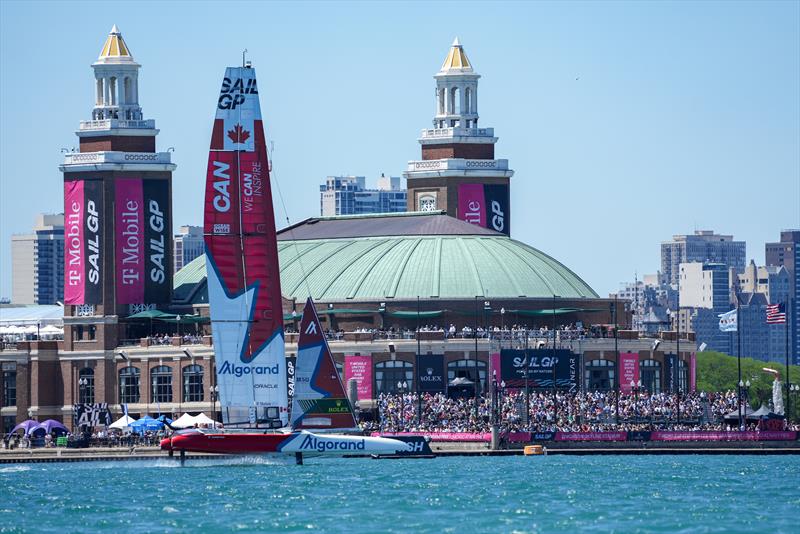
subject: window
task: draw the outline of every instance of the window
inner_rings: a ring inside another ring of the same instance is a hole
[[[429,194],[419,196],[419,211],[424,211],[424,212],[436,210],[436,196]]]
[[[119,371],[119,389],[120,403],[124,404],[133,403],[138,403],[140,400],[140,369],[133,367],[127,367]]]
[[[95,393],[94,370],[90,368],[82,368],[79,373],[78,383],[79,389],[79,403],[87,404],[91,404],[95,402]]]
[[[393,393],[399,391],[398,383],[407,382],[409,390],[413,388],[413,368],[412,364],[404,361],[397,360],[377,363],[375,367],[376,387],[378,393]]]
[[[204,399],[203,376],[203,368],[199,365],[190,365],[183,368],[183,398],[184,402],[202,402]]]
[[[660,362],[653,360],[643,360],[640,364],[641,380],[644,389],[652,394],[655,393],[660,393],[661,389],[660,382],[661,366]]]
[[[16,406],[17,401],[16,390],[16,363],[3,363],[2,368],[3,401],[3,406]]]
[[[615,362],[609,360],[597,359],[586,362],[585,386],[587,391],[597,391],[595,390],[608,391],[614,389],[615,369]]]
[[[172,372],[170,367],[166,366],[159,366],[151,369],[151,394],[153,403],[172,402]]]
[[[487,366],[486,362],[478,361],[474,359],[463,359],[452,361],[447,364],[448,379],[448,383],[457,378],[465,378],[473,382],[478,382],[478,388],[481,392],[485,383]]]
[[[685,361],[679,360],[678,363],[678,390],[685,393],[688,392],[688,367]]]
[[[74,325],[72,329],[72,334],[73,341],[81,341],[83,337],[83,326],[81,325]]]

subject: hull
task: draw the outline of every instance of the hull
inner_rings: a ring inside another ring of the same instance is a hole
[[[163,450],[225,454],[260,454],[281,453],[288,454],[301,453],[339,455],[348,454],[394,454],[412,451],[412,447],[407,443],[396,439],[377,437],[354,436],[330,434],[316,434],[305,431],[288,433],[235,431],[215,431],[193,430],[186,432],[181,432],[163,440],[160,445]]]

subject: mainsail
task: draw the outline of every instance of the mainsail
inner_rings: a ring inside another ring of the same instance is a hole
[[[241,426],[285,425],[288,419],[286,369],[280,284],[275,226],[269,177],[269,169],[255,71],[249,67],[228,67],[225,72],[217,104],[208,162],[204,226],[208,288],[220,402],[224,424]]]
[[[342,382],[323,332],[312,300],[309,298],[306,303],[301,321],[295,375],[295,388],[292,407],[292,429],[328,428],[333,429],[356,429],[357,425],[352,408],[345,394]]]

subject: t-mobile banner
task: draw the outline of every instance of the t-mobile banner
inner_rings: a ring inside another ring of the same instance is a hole
[[[142,186],[144,207],[146,219],[144,229],[146,256],[144,302],[149,303],[168,303],[171,299],[172,279],[171,212],[169,202],[169,182],[165,180],[144,180]]]
[[[666,390],[671,393],[676,391],[678,382],[677,379],[677,365],[678,359],[676,355],[672,354],[667,354],[664,358],[665,363],[666,383]]]
[[[420,392],[441,392],[445,391],[444,355],[420,355],[418,358],[418,380]]]
[[[345,384],[352,378],[356,378],[358,399],[361,400],[369,400],[373,398],[372,379],[372,359],[368,356],[363,356],[345,355]]]
[[[510,235],[510,208],[509,189],[507,185],[499,184],[494,185],[472,184],[460,184],[458,191],[458,218],[481,227],[490,229]]]
[[[620,388],[622,392],[627,394],[631,393],[631,382],[637,383],[639,379],[639,362],[638,353],[624,352],[626,353],[620,353],[620,361],[621,375]]]
[[[91,304],[98,304],[102,302],[103,260],[101,243],[104,218],[102,182],[98,181],[77,180],[64,183],[65,209],[65,303],[70,305]]]
[[[690,356],[690,366],[689,370],[690,376],[690,385],[689,383],[690,392],[696,392],[696,363],[697,365],[696,353],[692,352]]]
[[[144,235],[145,219],[142,180],[135,178],[119,179],[115,182],[115,213],[116,290],[117,302],[124,304],[135,304],[144,303],[145,277],[144,269],[145,265],[144,250],[145,242]]]
[[[527,386],[531,388],[553,388],[554,366],[555,366],[555,379],[557,388],[566,389],[571,392],[576,392],[579,382],[578,356],[569,350],[563,349],[557,349],[554,354],[553,349],[536,349],[522,350],[502,349],[501,354],[501,380],[506,382],[507,387],[514,388],[524,388],[526,384],[525,376],[526,356],[527,352],[528,374]]]

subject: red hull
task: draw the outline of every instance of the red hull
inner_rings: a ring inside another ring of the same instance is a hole
[[[278,446],[289,438],[291,434],[279,433],[269,433],[223,432],[213,433],[190,432],[177,434],[161,441],[161,448],[164,450],[217,453],[222,454],[259,454],[279,452]]]

